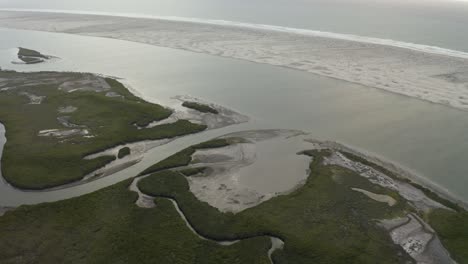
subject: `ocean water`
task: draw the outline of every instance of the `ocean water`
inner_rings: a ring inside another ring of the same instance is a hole
[[[468,153],[468,118],[467,112],[385,92],[375,89],[306,73],[272,66],[222,58],[124,41],[62,34],[12,30],[0,30],[3,39],[0,43],[0,67],[25,71],[53,70],[60,71],[84,71],[122,77],[141,95],[149,101],[167,104],[174,95],[190,95],[227,106],[251,117],[251,122],[184,138],[150,152],[140,164],[114,175],[82,186],[51,192],[21,192],[4,186],[0,187],[0,199],[4,205],[14,205],[61,199],[86,193],[135,175],[140,170],[188,145],[230,132],[252,129],[296,129],[310,132],[312,137],[324,140],[335,140],[394,162],[422,176],[464,200],[468,200],[468,194],[465,188],[468,184],[468,167],[464,164]],[[32,65],[17,65],[10,62],[14,55],[14,48],[20,46],[33,48],[45,53],[62,58],[51,63]]]
[[[381,38],[428,45],[463,51],[468,51],[468,1],[456,0],[379,0],[375,1],[367,0],[252,0],[248,1],[216,0],[141,0],[137,1],[121,0],[83,0],[79,1],[67,0],[60,1],[50,0],[0,0],[0,8],[24,8],[73,10],[126,13],[166,16],[174,16],[226,20],[300,28]]]

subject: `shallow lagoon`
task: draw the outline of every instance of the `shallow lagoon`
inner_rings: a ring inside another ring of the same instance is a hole
[[[0,190],[2,205],[12,205],[50,201],[82,194],[135,175],[140,170],[188,145],[230,132],[251,129],[280,128],[295,129],[311,132],[313,137],[326,140],[335,140],[395,162],[427,178],[463,199],[468,201],[468,194],[464,188],[468,183],[468,167],[464,164],[468,151],[468,113],[443,106],[389,93],[374,89],[288,69],[221,58],[123,41],[58,34],[9,30],[0,30],[3,40],[0,44],[0,67],[25,71],[47,70],[84,71],[122,77],[145,99],[167,105],[173,102],[170,98],[176,95],[187,94],[232,108],[251,117],[251,122],[184,138],[151,151],[140,164],[104,179],[71,189],[44,193],[19,192]],[[31,65],[12,65],[12,48],[19,46],[35,49],[45,54],[58,56],[62,59],[50,63]]]

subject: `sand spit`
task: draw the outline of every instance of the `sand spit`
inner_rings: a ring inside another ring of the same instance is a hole
[[[325,158],[324,163],[330,165],[336,165],[353,170],[373,183],[392,190],[396,191],[412,205],[417,209],[426,212],[430,211],[431,209],[442,208],[449,210],[447,207],[427,197],[422,191],[408,183],[394,179],[383,173],[361,163],[350,160],[341,153],[335,150],[330,157]]]
[[[362,150],[356,150],[355,148],[333,141],[321,141],[310,138],[306,138],[305,141],[313,143],[315,149],[330,149],[335,151],[335,155],[337,152],[338,158],[333,161],[335,162],[339,162],[346,166],[351,165],[347,168],[357,171],[362,169],[366,171],[370,169],[369,173],[373,174],[377,172],[380,176],[384,174],[362,164],[351,161],[339,152],[347,152],[365,159],[396,174],[403,178],[406,178],[434,192],[441,197],[455,203],[468,210],[468,203],[457,198],[447,190],[438,185],[406,168],[401,167],[392,162],[368,153]],[[416,193],[418,193],[417,197],[422,198],[418,195],[423,192],[416,188]],[[412,188],[416,187],[410,185],[407,190],[411,193]],[[381,180],[383,184],[388,176],[385,175]],[[342,163],[344,158],[347,162]],[[348,162],[354,163],[352,165]]]
[[[199,98],[186,95],[179,95],[172,98],[168,105],[173,110],[173,114],[168,118],[163,120],[150,123],[146,128],[154,127],[159,125],[173,123],[179,120],[183,119],[191,121],[193,123],[204,124],[210,129],[214,129],[247,122],[248,122],[250,118],[226,107],[205,101]],[[181,106],[186,101],[195,102],[210,106],[218,111],[218,114],[204,113]],[[145,128],[140,127],[141,130]]]
[[[16,11],[0,11],[0,26],[7,28],[57,32],[119,39],[237,59],[291,68],[360,84],[461,109],[468,109],[468,54],[461,52],[439,48],[395,41],[324,32],[255,24],[182,18],[153,18],[106,16],[102,15]]]
[[[388,230],[393,241],[404,249],[417,263],[434,264],[447,264],[456,263],[450,256],[446,249],[442,245],[434,230],[418,216],[411,213],[405,217],[381,221],[381,225]]]

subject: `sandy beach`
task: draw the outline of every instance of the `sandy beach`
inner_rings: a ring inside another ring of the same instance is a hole
[[[213,55],[290,68],[360,84],[412,97],[461,109],[468,109],[468,54],[461,52],[434,47],[388,40],[290,28],[232,22],[183,18],[162,18],[105,16],[101,15],[14,11],[0,11],[0,27],[73,34],[119,39]]]

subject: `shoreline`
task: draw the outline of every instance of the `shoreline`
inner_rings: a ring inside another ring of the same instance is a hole
[[[3,16],[0,20],[0,27],[81,35],[123,40],[217,56],[289,68],[370,87],[468,111],[468,53],[423,45],[334,33],[224,21],[216,21],[185,18],[103,16],[102,14],[61,13],[57,11],[51,13],[45,11],[37,12],[21,10],[9,11],[0,11]],[[52,21],[61,21],[60,26],[52,26]]]
[[[387,170],[394,174],[401,180],[408,180],[412,183],[419,185],[418,189],[425,188],[433,192],[441,198],[447,200],[460,206],[466,210],[468,210],[468,201],[465,201],[455,195],[445,188],[425,177],[397,163],[380,156],[339,142],[327,140],[323,141],[312,139],[307,139],[307,141],[332,149],[339,151],[344,151],[350,153]]]
[[[339,151],[345,151],[364,159],[369,162],[373,163],[395,174],[401,180],[407,180],[420,186],[414,187],[421,190],[421,187],[433,192],[442,199],[447,200],[460,206],[464,209],[468,211],[468,201],[464,201],[449,191],[421,175],[420,175],[393,162],[374,154],[366,153],[368,152],[334,141],[323,141],[309,138],[305,138],[304,141],[310,143],[319,145],[321,147],[332,149]],[[93,184],[93,182],[102,178],[107,178],[111,177],[116,173],[121,172],[119,171],[103,177],[99,177],[95,179],[86,181],[86,180],[42,190],[33,190],[16,188],[7,182],[0,173],[1,179],[0,184],[7,186],[17,191],[25,193],[47,193],[57,191],[62,191],[76,187],[81,187],[88,184]],[[279,133],[285,131],[293,131],[297,133],[300,133],[306,137],[312,134],[310,133],[305,133],[301,131],[280,129],[269,129],[267,130],[247,130],[236,132],[232,132],[213,138],[225,138],[236,134],[263,131],[270,131],[273,133]],[[3,153],[3,145],[6,141],[0,145],[0,158]],[[0,137],[4,137],[5,130],[0,129]],[[66,197],[60,200],[68,199],[72,197]],[[0,128],[4,127],[0,122]],[[96,190],[93,190],[85,193],[89,193]],[[0,207],[6,205],[0,204]],[[36,202],[41,204],[42,201]],[[296,186],[300,186],[299,182]],[[151,149],[158,149],[156,147]]]
[[[31,12],[44,13],[65,14],[82,15],[105,16],[113,17],[136,18],[182,22],[205,24],[224,26],[230,26],[242,28],[260,29],[292,33],[344,40],[365,43],[396,47],[422,52],[461,58],[468,58],[468,52],[423,44],[407,42],[385,38],[380,38],[344,33],[340,33],[302,28],[295,28],[276,25],[253,23],[215,19],[207,19],[192,17],[170,16],[147,15],[134,13],[108,12],[76,10],[50,9],[4,8],[0,8],[0,12],[4,11],[13,12]]]

